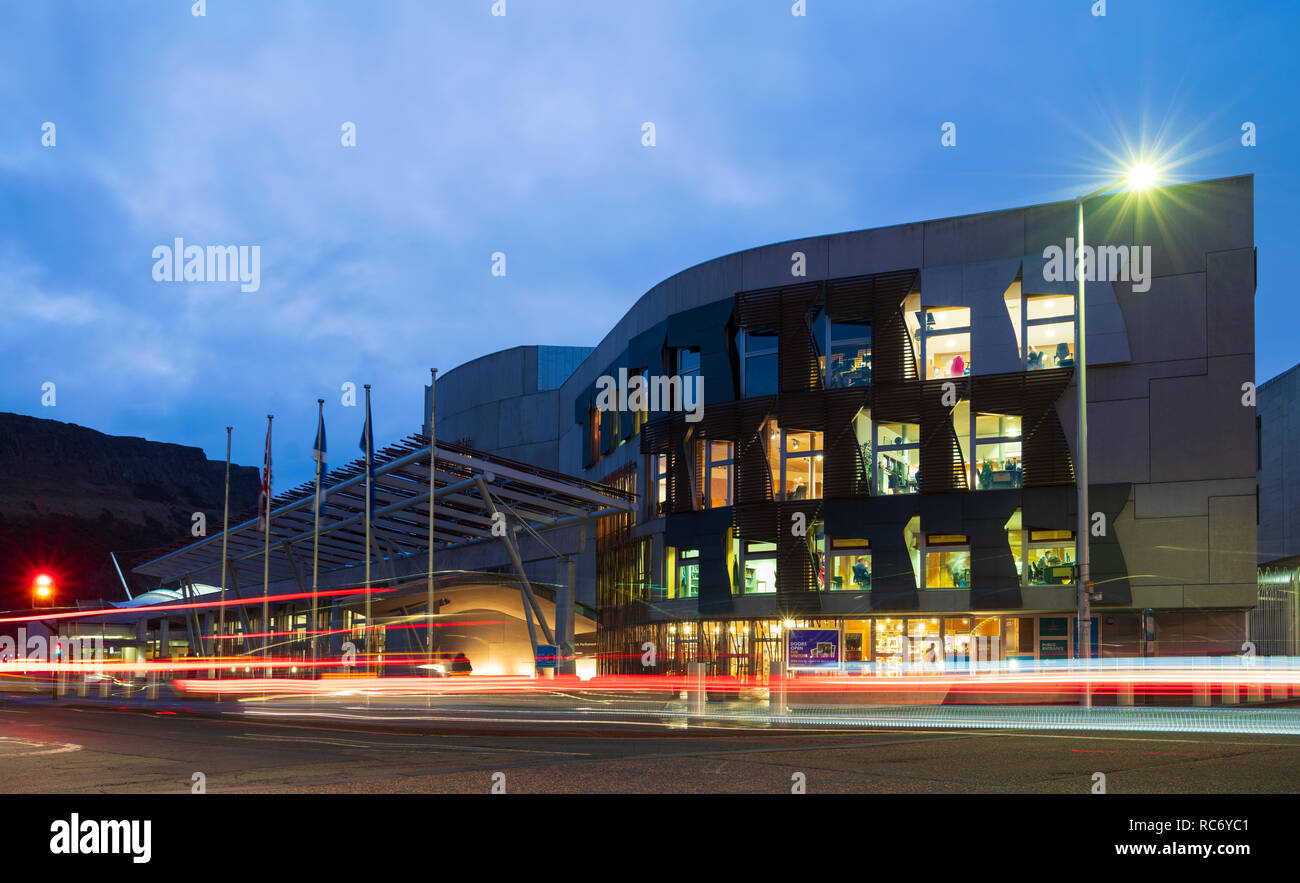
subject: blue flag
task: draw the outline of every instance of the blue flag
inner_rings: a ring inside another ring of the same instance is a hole
[[[366,463],[366,473],[370,489],[370,510],[372,517],[375,510],[373,465],[374,453],[373,437],[369,390],[367,388],[366,399],[366,415],[361,438],[359,444],[360,449],[365,453]]]

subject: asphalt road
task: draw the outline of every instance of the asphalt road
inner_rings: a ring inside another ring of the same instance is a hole
[[[800,772],[810,793],[1089,793],[1095,772],[1105,772],[1108,793],[1293,793],[1300,790],[1300,737],[1269,736],[867,729],[855,730],[769,729],[721,724],[686,727],[650,722],[605,723],[597,728],[580,723],[541,721],[535,715],[470,712],[420,721],[415,713],[401,725],[336,717],[307,721],[251,713],[188,713],[146,708],[123,710],[36,699],[0,698],[0,793],[189,793],[195,772],[203,774],[207,792],[419,793],[485,793],[502,772],[507,793],[788,793]]]

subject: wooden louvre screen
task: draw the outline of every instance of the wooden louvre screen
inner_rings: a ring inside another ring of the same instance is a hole
[[[1073,375],[1073,368],[1050,369],[1024,373],[1024,391],[1023,445],[1024,463],[1023,484],[1027,487],[1034,487],[1071,484],[1075,483],[1075,472],[1068,444],[1055,405],[1069,385]]]
[[[823,299],[820,282],[784,288],[781,293],[778,361],[780,382],[779,389],[782,394],[822,389],[822,370],[816,343],[808,320],[812,310]]]
[[[920,459],[919,489],[924,493],[941,493],[967,489],[965,463],[952,419],[956,402],[969,398],[969,383],[965,377],[926,381],[921,382]],[[951,382],[955,387],[949,393],[945,388]]]

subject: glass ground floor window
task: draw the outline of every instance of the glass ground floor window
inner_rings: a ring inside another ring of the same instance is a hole
[[[658,649],[657,673],[685,674],[691,662],[705,663],[707,673],[764,683],[773,662],[786,660],[786,639],[791,628],[835,631],[839,668],[828,673],[849,676],[889,676],[965,671],[1009,664],[1014,660],[1060,658],[1071,653],[1070,613],[1020,614],[960,612],[929,615],[910,614],[809,619],[697,619],[598,630],[598,643],[610,657],[601,660],[602,671],[611,670],[624,654],[639,659],[643,642],[652,641]],[[1099,636],[1102,625],[1094,619]]]

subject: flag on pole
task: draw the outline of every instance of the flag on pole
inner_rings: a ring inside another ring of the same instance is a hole
[[[316,511],[320,511],[323,493],[323,484],[321,480],[326,470],[326,435],[323,420],[323,405],[318,416],[318,428],[313,447],[312,456],[317,465],[317,485],[315,505]]]
[[[267,503],[271,496],[272,482],[272,439],[270,422],[268,420],[268,428],[264,456],[264,466],[261,479],[259,498],[259,511],[258,530],[263,532],[267,531],[266,518],[266,509]]]
[[[359,444],[360,449],[364,452],[367,481],[370,491],[369,499],[370,503],[370,510],[372,518],[375,508],[373,466],[374,452],[372,422],[369,396],[369,392],[367,389],[366,412],[365,421],[361,438]]]

